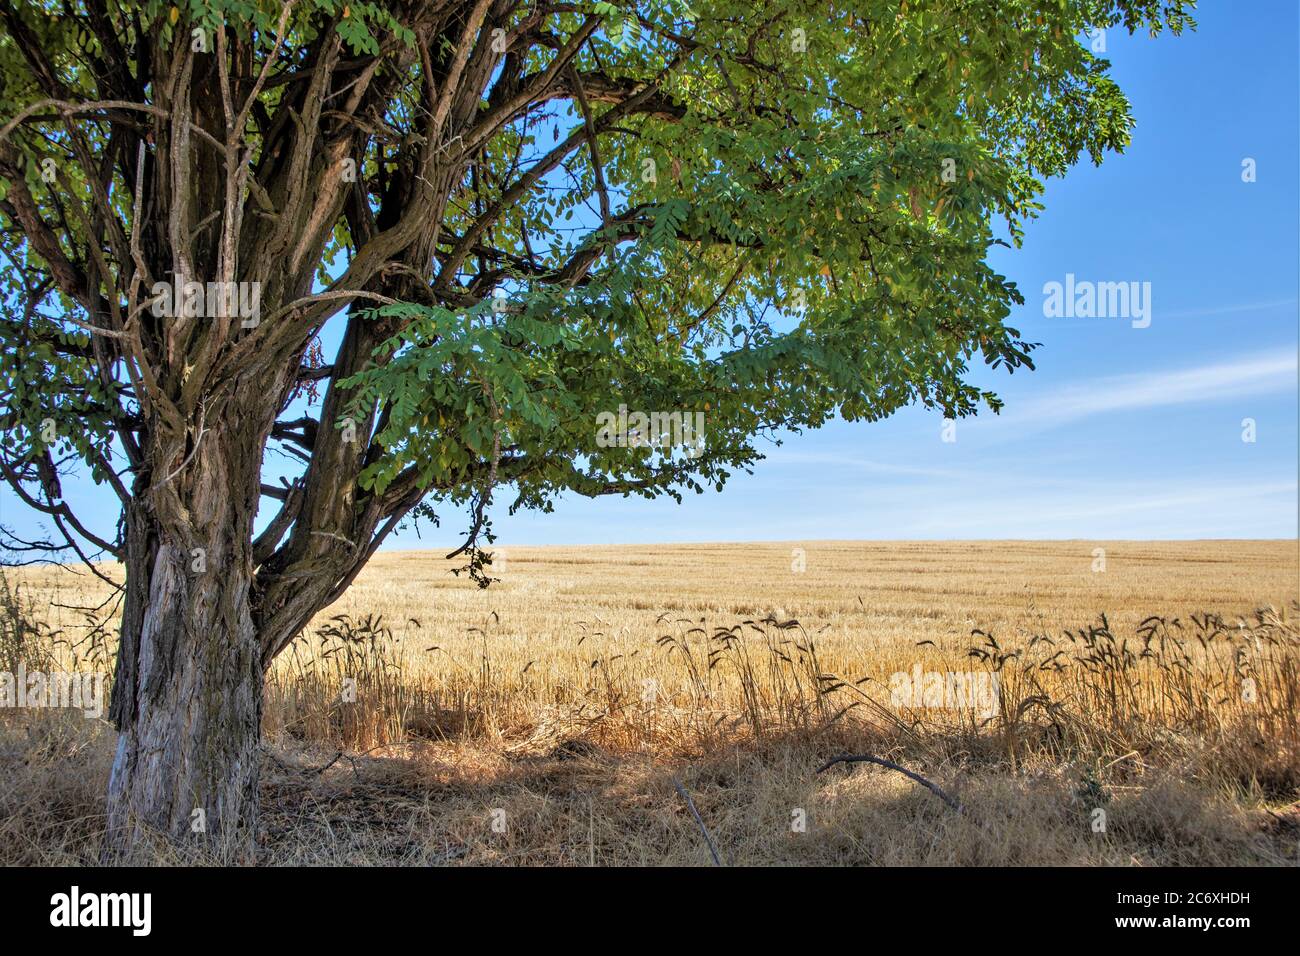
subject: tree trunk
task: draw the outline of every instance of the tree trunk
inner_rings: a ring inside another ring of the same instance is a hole
[[[158,839],[183,848],[188,846],[230,861],[252,861],[257,816],[259,745],[264,669],[252,611],[250,533],[257,500],[257,463],[246,434],[234,438],[234,447],[223,447],[220,434],[208,437],[180,475],[140,497],[127,514],[127,589],[111,713],[120,733],[108,790],[108,829],[102,854],[107,862],[122,860]]]

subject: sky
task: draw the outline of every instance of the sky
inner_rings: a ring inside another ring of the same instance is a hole
[[[973,380],[1004,398],[1004,413],[960,420],[946,432],[940,413],[912,407],[876,424],[835,422],[770,447],[752,475],[736,474],[721,493],[687,494],[686,500],[564,496],[551,514],[506,514],[510,490],[499,489],[492,516],[499,545],[839,539],[1082,539],[1297,538],[1297,372],[1300,272],[1300,109],[1298,5],[1292,0],[1257,0],[1248,5],[1209,3],[1198,12],[1198,31],[1153,39],[1110,30],[1105,49],[1137,122],[1129,150],[1094,167],[1086,162],[1047,186],[1044,213],[1028,226],[1022,249],[994,249],[990,264],[1016,282],[1026,299],[1008,322],[1038,344],[1033,372],[979,370]],[[1070,281],[1137,283],[1149,312],[1144,318],[1047,315],[1045,284]],[[386,548],[448,547],[458,544],[463,522],[449,513],[440,529],[398,532]],[[112,506],[105,492],[82,485],[64,487],[77,513]],[[0,500],[3,521],[21,531],[38,527],[6,493]],[[1246,160],[1253,160],[1254,182],[1242,181]]]

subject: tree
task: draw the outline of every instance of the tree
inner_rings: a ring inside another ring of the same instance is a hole
[[[6,261],[1,470],[18,499],[48,517],[58,541],[9,540],[12,548],[51,547],[125,564],[121,630],[110,715],[121,733],[109,789],[109,856],[153,832],[188,841],[201,815],[205,839],[247,853],[255,826],[261,689],[265,669],[316,613],[339,597],[394,527],[449,506],[467,509],[466,568],[484,585],[491,579],[485,507],[496,489],[511,488],[515,507],[549,509],[558,493],[672,495],[716,485],[760,459],[759,440],[841,418],[875,420],[916,401],[954,418],[1000,402],[968,381],[971,362],[1030,368],[1029,345],[1005,322],[1020,293],[985,262],[991,244],[1017,244],[1046,179],[1128,143],[1131,114],[1092,38],[1105,29],[1183,29],[1185,0],[863,0],[850,6],[806,0],[619,0],[407,0],[403,2],[0,0],[0,253]],[[122,507],[115,531],[73,513],[60,488],[69,475],[109,486]],[[704,435],[676,444],[662,412],[703,414]],[[266,481],[273,451],[298,463],[292,480]]]

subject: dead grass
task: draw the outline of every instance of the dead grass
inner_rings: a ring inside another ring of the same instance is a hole
[[[1294,622],[1297,575],[1295,542],[947,542],[506,549],[501,583],[481,592],[426,554],[385,554],[278,662],[268,682],[261,860],[267,863],[613,865],[711,862],[702,837],[673,780],[687,788],[728,864],[1012,865],[1063,864],[1278,865],[1298,862],[1300,775],[1300,635]],[[9,712],[0,721],[0,863],[78,863],[96,856],[112,736],[102,724],[55,713]],[[86,668],[111,652],[110,628],[96,632],[78,606],[102,601],[98,588],[69,586],[66,573],[26,571],[21,592],[41,606],[42,639],[25,641]],[[890,675],[917,670],[997,676],[999,693],[992,713],[900,705],[890,695]],[[832,755],[868,751],[920,772],[963,803],[959,814],[900,774],[861,764],[813,772]],[[198,862],[178,850],[159,850],[151,862]],[[1092,571],[1098,546],[1106,550],[1106,572]],[[791,570],[801,547],[807,570]]]

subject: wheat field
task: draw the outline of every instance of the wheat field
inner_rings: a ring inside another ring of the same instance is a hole
[[[266,684],[263,862],[575,864],[714,863],[747,864],[1296,863],[1300,834],[1300,632],[1296,627],[1300,567],[1296,541],[1101,542],[807,542],[496,549],[492,587],[480,590],[437,552],[384,552],[275,664]],[[1,757],[15,772],[0,805],[0,862],[72,861],[93,856],[112,735],[102,723],[20,713],[4,715]],[[109,590],[90,577],[48,567],[10,574],[55,657],[82,668],[110,666],[113,622],[77,609],[101,604]],[[897,674],[968,673],[996,683],[996,706],[989,710],[896,698]],[[924,775],[959,811],[901,774],[861,763],[817,768],[843,753],[876,755]]]

